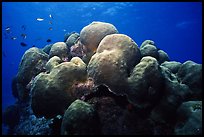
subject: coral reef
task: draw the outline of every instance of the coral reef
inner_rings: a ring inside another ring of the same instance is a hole
[[[162,76],[159,65],[157,61],[154,57],[148,56],[146,56],[141,59],[140,63],[137,64],[133,70],[133,71],[128,79],[129,89],[127,94],[130,101],[138,107],[143,109],[151,106],[155,104],[156,100],[158,100],[158,96],[163,93],[160,93],[163,89],[162,85],[164,85]]]
[[[22,57],[17,75],[12,79],[12,94],[17,100],[15,104],[7,107],[3,114],[3,123],[9,130],[7,134],[12,135],[202,135],[202,65],[189,60],[183,63],[171,60],[166,52],[158,48],[153,40],[145,40],[139,48],[133,39],[124,34],[120,34],[113,24],[102,22],[92,22],[81,30],[80,34],[76,32],[67,33],[64,37],[64,42],[59,42],[48,45],[41,49],[35,48],[28,49]]]
[[[24,53],[24,54],[19,65],[19,69],[16,78],[17,76],[17,83],[18,95],[17,95],[20,100],[24,100],[27,98],[29,91],[28,93],[28,89],[26,89],[27,84],[31,81],[31,79],[41,72],[45,71],[45,64],[47,63],[48,59],[48,55],[40,49],[34,47],[29,49]]]
[[[98,134],[99,132],[99,125],[98,123],[99,121],[97,117],[97,114],[93,106],[83,101],[77,99],[69,106],[65,113],[62,121],[61,132],[62,135],[75,135]]]
[[[83,45],[85,45],[87,47],[88,51],[95,52],[101,40],[106,36],[112,34],[118,33],[117,29],[112,24],[103,22],[92,22],[92,23],[87,26],[86,26],[81,30],[80,35],[80,39]]]
[[[201,98],[202,96],[202,74],[201,76],[202,72],[202,65],[200,64],[198,64],[192,61],[187,61],[183,63],[177,73],[178,79],[181,83],[188,85],[191,90],[193,91],[192,98],[192,99],[194,98],[199,100],[203,99]]]
[[[68,61],[68,46],[67,48],[66,43],[62,42],[56,42],[58,43],[54,43],[51,48],[49,54],[49,58],[52,58],[54,56],[58,56],[61,60],[66,61]]]
[[[81,30],[80,35],[80,40],[81,42],[84,46],[86,54],[83,58],[84,61],[87,65],[91,57],[96,51],[99,44],[104,37],[111,34],[115,34],[119,32],[118,31],[115,26],[109,23],[103,22],[95,21],[90,24],[86,26]]]
[[[175,131],[174,129],[176,135],[187,135],[185,134],[194,135],[201,135],[202,133],[202,102],[200,101],[190,101],[186,102],[183,102],[179,108],[178,107],[177,114],[177,118],[178,120],[175,127]]]
[[[177,73],[182,64],[182,63],[174,61],[165,61],[160,65],[165,67],[169,69],[170,69],[171,72],[175,74]]]
[[[166,61],[169,61],[169,58],[167,53],[162,50],[158,49],[156,46],[154,41],[150,40],[146,40],[141,44],[140,49],[142,58],[143,57],[147,56],[151,56],[155,58],[156,58],[159,63],[160,64]]]
[[[67,38],[66,42],[65,42],[69,49],[70,49],[70,47],[76,43],[78,41],[79,37],[79,33],[74,32]]]
[[[41,73],[35,77],[34,81],[31,88],[32,98],[32,108],[36,116],[40,116],[51,117],[55,116],[59,114],[63,114],[66,108],[77,98],[73,96],[73,94],[71,88],[73,84],[74,84],[78,81],[85,81],[87,77],[86,76],[86,66],[80,58],[76,57],[73,57],[70,62],[64,62],[58,65],[54,66],[55,67],[49,71],[51,72],[47,74],[45,73]]]
[[[106,84],[112,91],[118,94],[125,94],[127,87],[127,78],[130,73],[131,70],[134,66],[136,64],[140,61],[140,51],[137,45],[131,38],[126,35],[122,34],[112,34],[107,36],[100,42],[100,43],[95,54],[94,54],[89,62],[88,67],[87,65],[88,76],[93,78],[95,82],[96,85],[102,84]]]

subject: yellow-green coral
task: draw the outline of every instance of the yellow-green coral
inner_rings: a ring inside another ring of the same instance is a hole
[[[51,69],[50,73],[46,74],[47,73],[41,73],[35,77],[33,85],[31,88],[32,96],[32,106],[33,110],[36,115],[42,115],[47,117],[51,117],[56,115],[59,114],[63,114],[65,110],[70,103],[76,99],[76,98],[73,94],[71,89],[72,85],[76,82],[81,82],[86,80],[87,78],[86,65],[80,58],[76,57],[75,57],[69,62],[64,62],[58,65],[57,65]]]
[[[140,53],[139,49],[137,45],[131,38],[126,35],[122,34],[110,34],[112,35],[107,35],[100,43],[95,54],[92,57],[87,67],[88,75],[94,79],[96,84],[105,84],[110,87],[111,90],[116,93],[120,94],[124,94],[127,87],[127,78],[131,70],[134,66],[134,65],[138,63],[140,59]]]

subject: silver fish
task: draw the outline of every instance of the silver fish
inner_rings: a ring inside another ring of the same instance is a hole
[[[45,19],[41,18],[38,18],[35,20],[39,21],[43,21]]]
[[[4,30],[9,31],[10,29],[10,27],[8,27]]]
[[[12,40],[16,40],[18,38],[14,37],[11,37]]]
[[[51,18],[53,18],[51,14],[48,16]]]

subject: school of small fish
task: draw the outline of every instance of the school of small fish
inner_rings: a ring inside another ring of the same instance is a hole
[[[4,33],[5,39],[8,39],[10,37],[11,40],[17,40],[18,37],[16,36],[12,36],[12,31],[10,30],[12,30],[10,26],[9,26],[5,28],[5,32]],[[19,37],[21,37],[24,41],[27,37],[27,34],[24,32],[23,33],[21,33]],[[40,22],[41,22],[45,20],[44,18],[40,17],[36,18],[36,20]],[[20,45],[23,47],[27,47],[25,46],[29,45],[24,42],[20,42]],[[22,25],[21,28],[23,31],[27,30],[26,29],[26,25]],[[49,18],[52,19],[54,19],[52,15],[50,14],[49,13]],[[48,30],[52,31],[53,29],[52,25],[51,27],[48,28]],[[51,25],[53,24],[52,20],[49,20],[49,24]],[[47,39],[46,42],[48,42],[48,43],[52,41],[51,39]],[[65,31],[64,32],[68,30],[64,29],[61,31]],[[33,48],[35,45],[36,44],[33,44]]]

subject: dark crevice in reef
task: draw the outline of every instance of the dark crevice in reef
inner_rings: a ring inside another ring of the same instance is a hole
[[[114,99],[116,103],[116,105],[117,103],[120,107],[125,108],[129,103],[126,96],[124,95],[117,95],[110,91],[107,86],[103,85],[100,85],[96,87],[95,91],[89,94],[84,95],[84,101],[86,102],[92,98],[97,97],[110,97]]]
[[[54,119],[53,117],[52,124],[49,125],[49,126],[52,130],[51,131],[51,135],[60,135],[60,131],[62,122],[62,117],[60,115],[56,116]]]

